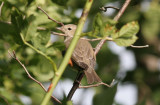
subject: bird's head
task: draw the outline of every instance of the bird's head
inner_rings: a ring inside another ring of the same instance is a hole
[[[73,24],[67,24],[69,25],[64,25],[60,27],[55,28],[61,31],[68,36],[73,36],[76,30],[77,26]]]

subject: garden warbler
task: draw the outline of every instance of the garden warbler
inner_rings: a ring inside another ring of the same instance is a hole
[[[94,69],[96,62],[96,57],[94,53],[94,51],[91,45],[87,40],[83,39],[79,39],[79,40],[73,52],[71,57],[71,61],[74,61],[72,62],[74,63],[70,62],[72,67],[73,63],[74,64],[78,65],[84,72],[86,76],[88,84],[91,84],[95,82],[101,82],[101,80],[97,74],[96,73]],[[76,30],[77,26],[73,24],[67,24],[69,25],[64,25],[60,27],[56,28],[59,30],[63,32],[66,36],[64,41],[66,48],[66,50],[69,46],[74,34]]]

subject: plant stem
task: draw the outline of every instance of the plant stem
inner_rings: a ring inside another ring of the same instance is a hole
[[[56,65],[52,59],[48,56],[42,52],[37,49],[27,42],[25,40],[22,34],[20,34],[21,37],[24,44],[28,46],[34,50],[38,53],[45,57],[45,58],[49,60],[53,67],[54,72],[56,73],[57,72],[57,68]]]
[[[131,1],[132,0],[126,0],[122,7],[118,13],[114,18],[115,21],[118,21],[120,17],[121,17],[128,6]]]
[[[45,96],[41,104],[42,105],[47,105],[47,103],[48,103],[52,93],[56,86],[64,71],[67,65],[69,60],[76,45],[80,37],[82,30],[83,27],[89,12],[93,2],[93,0],[87,0],[82,14],[80,20],[79,20],[77,28],[72,41],[71,42],[71,43],[61,64],[52,81],[53,86],[50,90]]]

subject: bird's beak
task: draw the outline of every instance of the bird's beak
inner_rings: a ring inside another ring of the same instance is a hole
[[[55,28],[63,33],[51,32],[51,33],[55,35],[60,35],[64,34],[64,32],[62,28],[61,27],[57,27]]]
[[[62,31],[63,32],[61,27],[56,27],[56,29]]]

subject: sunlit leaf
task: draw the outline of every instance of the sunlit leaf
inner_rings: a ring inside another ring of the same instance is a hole
[[[45,31],[42,30],[40,31],[37,32],[37,34],[36,32],[34,36],[31,40],[33,44],[34,47],[39,49],[43,51],[47,50],[46,49],[45,45],[46,45],[50,38],[50,31],[48,30],[43,30]]]
[[[131,22],[127,24],[122,27],[119,32],[118,32],[114,35],[113,36],[113,40],[117,45],[122,46],[130,46],[132,44],[138,39],[136,35],[137,34],[139,30],[139,26],[137,22]]]
[[[134,35],[130,37],[120,37],[116,39],[114,39],[114,41],[117,45],[122,46],[129,46],[133,44],[133,42],[134,44],[137,39],[138,39],[137,36]]]
[[[27,21],[27,27],[24,28],[24,30],[23,28],[21,32],[25,40],[26,41],[30,41],[33,37],[34,36],[35,36],[37,29],[37,24],[35,24],[34,19],[35,21],[35,16],[32,15],[26,19]]]
[[[139,30],[139,26],[138,23],[133,21],[133,22],[128,23],[121,28],[119,32],[118,37],[124,36],[122,37],[131,37],[132,35],[136,35],[137,34]]]
[[[97,13],[94,19],[93,24],[93,29],[92,33],[93,35],[97,35],[100,31],[101,27],[102,27],[103,23],[102,17],[100,13]]]

